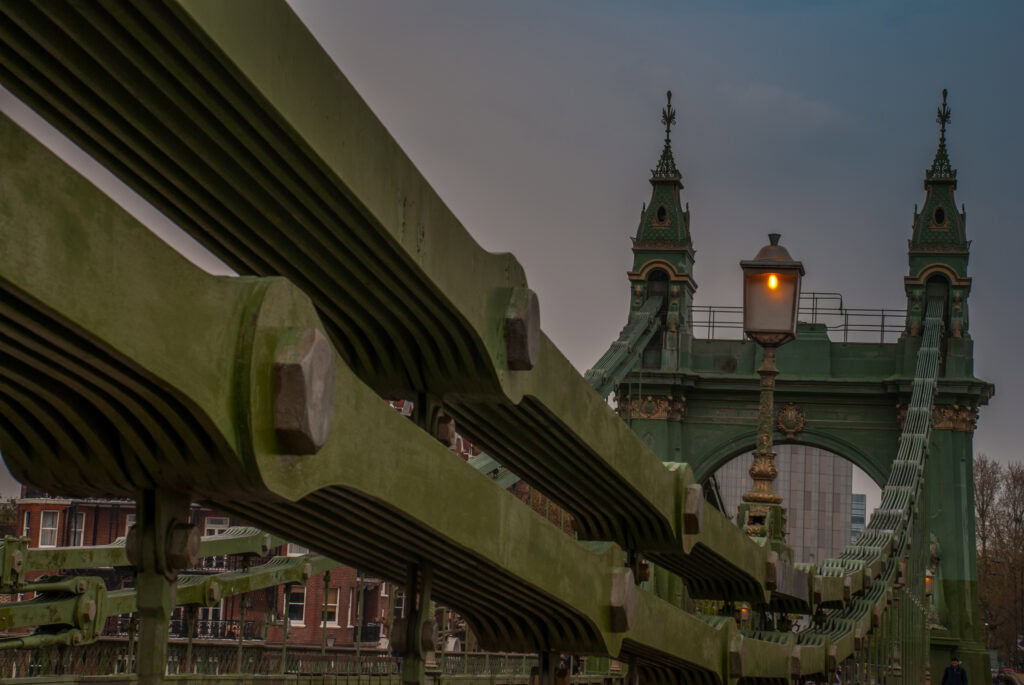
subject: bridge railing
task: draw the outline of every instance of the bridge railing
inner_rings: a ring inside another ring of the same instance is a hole
[[[831,340],[846,342],[893,342],[905,329],[906,310],[890,308],[846,308],[841,293],[803,292],[800,299],[799,318],[800,322],[825,325]],[[695,337],[703,339],[743,338],[743,307],[722,305],[692,305],[690,311],[690,318]]]
[[[237,644],[228,642],[193,644],[191,648],[180,640],[173,639],[169,645],[166,673],[170,675],[289,675],[381,677],[402,673],[402,659],[386,651],[355,651],[350,648],[318,648],[294,645],[283,650],[280,644],[246,644],[240,651]],[[0,651],[0,679],[54,676],[101,676],[134,674],[137,661],[135,646],[125,639],[102,639],[94,644],[71,647],[58,646]],[[442,678],[477,677],[521,677],[524,681],[538,663],[536,654],[492,652],[435,652],[427,670]],[[623,677],[627,671],[621,663],[605,658],[573,658],[569,674],[576,676]]]

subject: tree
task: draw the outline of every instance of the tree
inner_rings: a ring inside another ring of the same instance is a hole
[[[1024,461],[1007,464],[998,503],[998,528],[1001,546],[1001,557],[999,561],[1003,575],[1004,588],[1011,593],[1004,608],[1010,613],[1001,633],[1001,642],[1006,645],[1012,663],[1021,663],[1021,656],[1017,646],[1018,636],[1024,633]]]
[[[17,509],[13,501],[6,501],[0,507],[0,537],[7,536],[15,536],[17,529]]]
[[[976,522],[976,539],[979,547],[977,569],[979,581],[979,603],[986,631],[985,640],[988,647],[991,634],[995,631],[1000,623],[1000,594],[992,581],[992,570],[990,566],[990,555],[994,534],[996,509],[1002,485],[1002,468],[1000,464],[990,459],[984,454],[979,454],[974,462],[974,479]]]
[[[1018,635],[1024,633],[1024,462],[1015,462],[1003,466],[980,454],[975,461],[974,475],[976,519],[976,534],[978,545],[978,587],[979,601],[986,628],[986,645],[998,649],[1003,662],[1015,663],[1020,661],[1020,653],[1016,645]]]
[[[976,537],[980,548],[979,565],[983,564],[987,558],[988,547],[992,537],[993,531],[995,509],[999,494],[1002,476],[1002,468],[1000,464],[990,459],[984,454],[979,454],[974,463],[974,483],[976,518]]]

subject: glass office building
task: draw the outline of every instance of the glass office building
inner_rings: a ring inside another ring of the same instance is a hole
[[[822,449],[801,445],[776,445],[778,474],[774,489],[784,497],[783,505],[787,510],[787,544],[794,548],[796,562],[816,562],[836,557],[849,542],[851,529],[852,496],[852,463],[841,457]],[[748,470],[753,457],[748,453],[734,459],[715,473],[727,514],[734,518],[742,496],[753,485]],[[861,526],[863,526],[864,496],[860,495]]]

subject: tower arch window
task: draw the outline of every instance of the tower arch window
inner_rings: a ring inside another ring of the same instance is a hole
[[[662,269],[652,269],[647,276],[647,284],[648,296],[663,296],[668,294],[669,277],[668,273]]]
[[[656,211],[656,220],[658,224],[663,224],[667,223],[667,211],[665,207],[661,204]]]
[[[945,226],[946,222],[946,214],[942,206],[935,209],[933,216],[933,222],[935,226]]]

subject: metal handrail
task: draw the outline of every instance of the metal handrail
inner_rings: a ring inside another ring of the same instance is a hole
[[[887,334],[900,335],[905,329],[906,310],[893,308],[857,308],[845,307],[842,294],[826,292],[806,292],[801,294],[798,312],[802,322],[824,325],[828,333],[842,333],[842,342],[850,342],[850,334],[867,333],[878,334],[877,342],[884,343]],[[689,317],[693,329],[705,329],[705,339],[713,339],[719,331],[743,330],[743,307],[732,305],[691,305]]]

